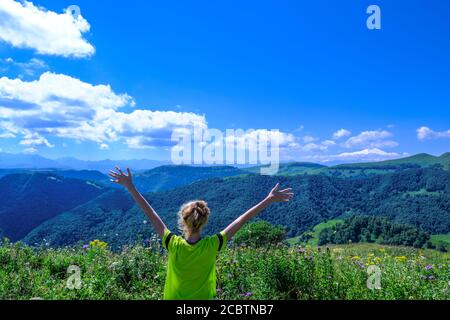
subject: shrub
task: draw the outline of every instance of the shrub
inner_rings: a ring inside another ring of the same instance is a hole
[[[241,230],[237,232],[233,239],[233,243],[239,246],[240,245],[245,244],[252,247],[261,247],[279,244],[285,239],[285,229],[281,226],[272,226],[269,222],[262,220],[255,222],[246,224]]]

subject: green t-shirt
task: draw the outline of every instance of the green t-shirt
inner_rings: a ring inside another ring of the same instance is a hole
[[[225,248],[227,239],[224,232],[212,236],[208,236],[200,240],[194,244],[190,244],[182,237],[173,234],[166,229],[163,236],[162,243],[164,248],[168,250],[168,264],[164,295],[164,300],[208,300],[213,299],[216,294],[216,257],[219,251]]]

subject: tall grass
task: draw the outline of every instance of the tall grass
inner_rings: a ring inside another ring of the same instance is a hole
[[[282,246],[256,249],[247,247],[229,248],[219,255],[217,266],[218,278],[218,299],[450,299],[450,278],[449,255],[430,250],[425,251],[403,248],[356,244],[345,246],[337,246],[326,249],[290,247]],[[165,277],[166,257],[158,242],[153,240],[148,246],[132,246],[119,253],[110,252],[100,241],[87,246],[60,249],[44,248],[35,249],[19,244],[3,243],[0,247],[0,299],[162,299]],[[369,275],[367,269],[372,264],[380,269],[381,289],[368,289],[367,282]],[[66,272],[70,266],[78,266],[81,282],[79,289],[69,289],[67,285],[74,275]]]

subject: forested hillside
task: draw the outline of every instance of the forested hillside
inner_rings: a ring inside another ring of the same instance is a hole
[[[396,223],[409,224],[431,233],[448,233],[450,229],[450,171],[433,168],[416,168],[394,173],[363,178],[345,179],[321,175],[300,175],[288,177],[275,177],[255,175],[222,179],[218,178],[196,182],[186,186],[158,193],[147,193],[146,196],[171,229],[175,231],[178,208],[185,202],[194,199],[205,199],[213,211],[205,232],[216,232],[223,228],[235,218],[263,198],[278,180],[284,186],[291,186],[297,195],[291,203],[273,205],[259,217],[275,224],[280,224],[286,227],[288,236],[298,235],[325,220],[356,214],[384,216]],[[86,204],[48,221],[31,232],[25,239],[28,243],[41,243],[44,238],[52,244],[61,245],[98,238],[106,241],[114,247],[149,237],[151,230],[143,214],[137,209],[123,190],[116,190],[105,194]]]
[[[161,166],[135,175],[134,183],[143,192],[154,192],[167,190],[186,185],[196,181],[214,178],[222,178],[246,174],[246,172],[231,166],[222,166],[200,167],[180,165],[178,166],[173,165],[171,166]]]
[[[41,223],[96,197],[105,191],[105,188],[88,181],[66,178],[50,173],[27,173],[8,175],[0,179],[0,193],[1,197],[0,206],[0,234],[9,238],[14,241],[19,240]]]
[[[401,246],[412,246],[418,248],[422,248],[430,239],[430,235],[419,229],[408,225],[392,223],[384,217],[368,216],[357,216],[355,215],[345,220],[344,223],[340,223],[328,228],[323,229],[319,235],[319,245],[334,244],[343,244],[363,242],[385,244]]]

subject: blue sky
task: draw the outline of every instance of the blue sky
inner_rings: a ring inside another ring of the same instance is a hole
[[[90,25],[87,31],[82,23],[75,31],[61,21],[42,23],[42,31],[50,34],[33,41],[26,26],[8,37],[0,35],[0,111],[0,147],[2,151],[35,153],[52,158],[69,155],[84,159],[135,158],[168,159],[167,133],[175,127],[199,123],[210,128],[279,129],[288,138],[283,154],[284,160],[329,161],[345,161],[380,160],[423,152],[439,155],[450,150],[450,24],[448,20],[450,5],[448,1],[247,1],[125,1],[63,1],[35,0],[35,9],[62,15],[65,8],[75,4],[80,7],[83,23]],[[12,27],[16,18],[26,22],[28,12],[12,6],[0,11],[0,32]],[[381,7],[382,30],[368,30],[366,9],[372,3]],[[120,120],[111,124],[108,118],[98,126],[91,114],[100,111]],[[70,109],[57,113],[67,106],[67,97],[86,86],[92,87],[79,91],[87,96],[71,100]],[[12,110],[30,110],[29,103],[45,111],[14,116]],[[106,98],[112,100],[106,106],[91,105]],[[110,85],[110,92],[105,93],[96,85]],[[35,86],[33,96],[26,93],[29,84]],[[58,97],[52,105],[42,96]],[[147,110],[132,117],[125,116],[137,110]],[[91,123],[89,130],[79,129],[86,122]],[[59,39],[67,27],[67,39]],[[61,83],[61,88],[51,87],[51,83]],[[149,122],[137,123],[145,117],[151,118]],[[156,127],[141,129],[149,123]],[[42,73],[51,75],[43,80]],[[340,128],[342,134],[333,136]]]

